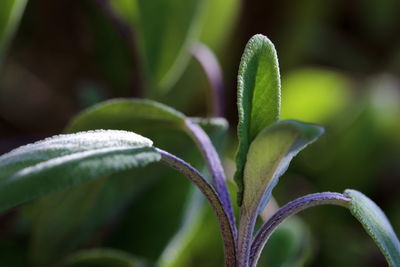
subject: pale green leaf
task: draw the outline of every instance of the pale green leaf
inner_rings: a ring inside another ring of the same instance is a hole
[[[0,3],[0,63],[7,47],[12,37],[17,28],[25,7],[27,0],[1,0]]]
[[[133,0],[129,2],[125,0],[112,0],[111,4],[121,16],[135,31],[141,54],[143,58],[148,79],[153,89],[157,89],[153,92],[157,96],[159,90],[164,91],[174,84],[181,73],[189,58],[188,47],[191,43],[192,39],[198,34],[197,23],[203,0],[154,0],[150,1],[144,0]]]
[[[243,192],[243,173],[246,162],[247,153],[251,143],[261,130],[279,119],[280,105],[280,76],[277,55],[274,46],[270,40],[262,35],[256,35],[251,38],[246,47],[241,60],[238,77],[238,91],[237,96],[239,120],[237,132],[239,140],[239,147],[236,158],[237,170],[235,174],[235,180],[239,188],[238,199],[240,205]]]
[[[279,178],[287,169],[291,160],[296,154],[323,134],[323,128],[314,125],[291,120],[286,121],[280,121],[275,123],[261,131],[254,140],[251,145],[248,152],[244,173],[244,192],[243,205],[250,213],[259,212],[263,209],[269,200],[273,189],[277,183]]]
[[[390,266],[400,266],[400,243],[398,238],[385,214],[383,212],[374,202],[363,194],[355,190],[348,189],[343,193],[351,199],[349,207],[352,214],[362,225],[366,231],[372,238],[376,244],[381,250]]]
[[[149,163],[160,159],[159,155],[152,146],[152,141],[146,138],[131,132],[98,130],[67,135],[60,135],[18,148],[0,157],[0,212],[26,201],[31,200],[54,191],[77,185],[89,180],[139,166],[143,166]]]
[[[241,4],[239,0],[206,0],[204,14],[201,18],[202,21],[201,34],[199,38],[201,43],[203,43],[206,45],[217,54],[226,46],[226,42],[230,39],[240,11]]]

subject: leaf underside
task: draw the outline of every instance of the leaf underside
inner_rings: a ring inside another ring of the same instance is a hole
[[[244,174],[244,193],[243,204],[246,209],[260,213],[264,208],[271,196],[271,192],[277,183],[279,178],[287,169],[291,160],[297,153],[316,140],[323,132],[323,128],[315,125],[291,120],[277,122],[261,131],[253,141],[249,149]]]

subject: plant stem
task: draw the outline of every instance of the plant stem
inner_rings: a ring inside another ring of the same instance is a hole
[[[187,119],[185,122],[187,129],[199,148],[205,159],[208,167],[210,171],[215,187],[215,189],[220,197],[223,205],[228,215],[229,222],[234,234],[235,240],[237,235],[237,231],[235,223],[235,219],[231,202],[226,182],[226,179],[223,167],[217,152],[211,141],[209,137],[199,125]]]
[[[238,243],[237,251],[238,259],[238,266],[243,267],[249,267],[249,258],[251,246],[251,243],[253,239],[253,233],[256,221],[257,215],[254,211],[256,209],[248,209],[243,205],[241,206],[240,215],[238,239],[237,245]],[[249,210],[253,211],[249,214]]]
[[[221,230],[223,240],[225,255],[225,267],[236,267],[236,241],[234,233],[229,218],[229,214],[224,206],[220,197],[216,191],[200,173],[194,168],[192,166],[181,159],[167,152],[160,149],[156,149],[161,155],[161,162],[175,169],[180,172],[184,175],[196,185],[205,196],[211,205],[217,217]]]
[[[348,207],[350,200],[347,196],[339,193],[324,192],[322,193],[317,193],[304,196],[290,202],[281,208],[261,227],[253,241],[251,247],[250,257],[249,261],[251,266],[255,267],[257,263],[263,248],[271,235],[274,231],[284,220],[293,215],[303,210],[314,206],[321,205],[336,205],[346,207]]]
[[[223,77],[221,68],[215,55],[206,45],[200,43],[195,45],[191,49],[191,53],[198,62],[202,68],[207,78],[211,91],[211,98],[212,106],[211,113],[213,117],[223,117],[225,108],[224,96],[224,92]]]

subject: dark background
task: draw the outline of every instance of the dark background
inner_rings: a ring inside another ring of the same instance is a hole
[[[392,0],[377,1],[369,0],[349,1],[319,0],[279,1],[247,0],[240,2],[221,1],[233,7],[226,19],[226,28],[219,38],[206,42],[220,60],[224,74],[226,114],[231,126],[231,134],[226,151],[228,158],[233,158],[235,149],[234,129],[237,122],[236,104],[236,77],[241,54],[246,43],[251,36],[259,32],[269,37],[276,46],[280,63],[283,95],[283,117],[308,120],[324,125],[328,131],[325,136],[296,159],[274,194],[280,204],[304,194],[322,191],[342,191],[348,187],[360,190],[376,201],[388,215],[396,232],[400,233],[400,82],[400,1]],[[18,146],[62,132],[68,121],[82,109],[103,100],[118,97],[143,97],[147,95],[138,73],[138,58],[125,34],[112,23],[94,1],[32,0],[28,3],[19,28],[0,69],[0,154]],[[347,212],[335,207],[324,207],[304,212],[301,217],[308,225],[312,234],[311,242],[312,252],[307,263],[311,266],[384,266],[385,260],[368,236]],[[208,85],[197,63],[192,60],[169,94],[157,99],[190,115],[207,116],[206,94]],[[303,88],[314,88],[307,91],[311,100],[298,105],[304,110],[285,110],[285,97],[295,99]],[[316,105],[320,102],[336,104],[330,109]],[[201,30],[207,41],[207,27]],[[311,90],[328,92],[320,95]],[[9,214],[0,219],[7,222]]]

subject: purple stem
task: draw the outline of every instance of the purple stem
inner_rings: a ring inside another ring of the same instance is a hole
[[[220,197],[224,208],[226,210],[231,228],[232,228],[235,240],[237,236],[237,231],[235,221],[232,205],[226,182],[226,179],[223,167],[217,152],[211,141],[209,137],[199,125],[187,119],[185,122],[187,129],[199,148],[205,159],[208,167],[210,171],[213,182],[215,186],[216,191]]]
[[[212,117],[223,117],[225,108],[224,97],[224,88],[222,71],[220,66],[216,57],[210,49],[206,46],[202,44],[196,44],[191,48],[191,52],[193,56],[198,62],[202,68],[206,76],[209,83],[211,89],[212,113]]]
[[[236,267],[236,241],[234,233],[234,230],[231,226],[229,218],[229,214],[225,209],[223,205],[222,201],[219,195],[203,176],[194,168],[192,166],[181,159],[167,152],[160,149],[156,149],[161,155],[161,162],[179,171],[195,184],[205,196],[213,208],[213,209],[216,214],[221,230],[223,241],[225,253],[225,267]]]
[[[274,231],[284,220],[293,215],[303,210],[314,206],[327,204],[332,205],[337,205],[347,207],[351,199],[340,193],[324,192],[320,193],[311,194],[301,197],[288,203],[277,211],[260,229],[257,234],[252,243],[249,262],[250,262],[251,266],[256,266],[257,262],[259,258],[263,248],[271,235]]]

